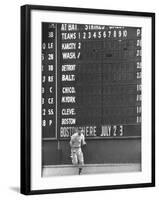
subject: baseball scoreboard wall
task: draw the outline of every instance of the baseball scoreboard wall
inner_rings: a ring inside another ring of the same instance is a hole
[[[142,60],[141,57],[142,53],[141,51],[142,31],[141,27],[132,27],[105,25],[87,24],[71,24],[66,23],[42,22],[42,42],[41,46],[42,62],[41,98],[42,120],[42,165],[71,165],[69,140],[72,134],[77,130],[83,130],[88,147],[84,149],[85,164],[109,164],[132,163],[141,163],[141,89],[142,82],[141,75]]]

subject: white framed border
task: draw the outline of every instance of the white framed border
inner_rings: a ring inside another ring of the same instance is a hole
[[[151,75],[151,51],[152,53],[151,45],[152,37],[151,32],[152,28],[151,17],[133,16],[102,14],[79,13],[71,12],[53,11],[31,10],[31,84],[31,115],[32,119],[31,124],[31,190],[42,190],[55,189],[70,188],[102,186],[129,184],[151,183],[152,179],[151,174],[151,152],[152,148],[151,133],[152,128],[151,121],[151,82],[152,84]],[[81,176],[53,177],[47,178],[41,177],[41,165],[42,161],[41,150],[42,147],[41,134],[41,22],[73,23],[88,24],[95,24],[121,26],[142,27],[142,141],[142,171],[140,172],[113,174],[89,175],[89,180],[86,175]]]

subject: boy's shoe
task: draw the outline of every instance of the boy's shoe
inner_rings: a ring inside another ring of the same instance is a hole
[[[81,174],[82,170],[82,168],[79,168],[79,176]]]

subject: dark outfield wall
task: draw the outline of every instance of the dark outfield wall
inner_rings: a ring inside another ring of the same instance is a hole
[[[141,139],[108,139],[103,140],[99,139],[99,140],[95,139],[97,140],[87,140],[87,145],[83,150],[85,160],[85,164],[90,164],[109,163],[140,163],[141,159]],[[50,165],[67,164],[71,164],[70,151],[69,141],[60,141],[60,147],[58,151],[58,148],[57,141],[43,141],[43,155],[42,157],[43,161],[43,165]]]

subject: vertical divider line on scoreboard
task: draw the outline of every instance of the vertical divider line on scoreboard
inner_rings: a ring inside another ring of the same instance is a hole
[[[103,97],[104,93],[104,80],[103,82],[104,78],[104,60],[103,58],[101,64],[100,62],[101,72],[101,114],[100,112],[101,116],[101,121],[100,119],[101,124],[101,128],[100,131],[101,129],[100,136],[102,133],[102,126],[104,126],[104,118],[103,120],[104,116],[103,118],[104,114],[104,95]],[[103,41],[104,43],[104,40]]]
[[[55,95],[56,101],[55,99],[56,103],[56,109],[55,113],[56,117],[55,124],[55,136],[56,134],[55,138],[57,139],[58,135],[57,134],[57,25],[56,23],[55,32],[55,80],[56,78],[55,83],[55,88],[56,92],[55,90]]]
[[[43,99],[42,90],[42,79],[43,65],[42,57],[43,53],[43,23],[41,23],[41,89],[40,87],[41,91],[40,89],[41,95],[41,103],[40,101],[41,105],[40,103],[41,107],[41,116],[40,114],[41,120],[41,138],[40,143],[41,141],[41,147],[43,143],[43,122],[42,109],[42,105],[43,107],[42,102],[42,97]],[[41,178],[43,175],[43,165],[42,150],[41,152],[41,169],[40,174],[41,172]]]
[[[61,41],[60,39],[61,35],[60,30],[60,24],[58,23],[56,23],[56,28],[55,32],[56,40],[56,44],[55,48],[56,54],[56,132],[57,148],[58,152],[59,162],[61,162],[61,155],[60,132],[60,124],[61,124],[60,120],[61,106],[60,102],[61,96],[61,63],[60,59],[61,59],[60,53],[61,55],[60,49],[61,47],[59,46]]]

